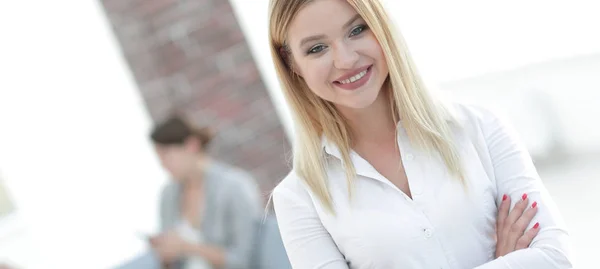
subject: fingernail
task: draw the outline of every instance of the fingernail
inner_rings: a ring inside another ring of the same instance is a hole
[[[526,200],[527,198],[527,194],[523,194],[522,196],[522,200]]]
[[[507,199],[507,195],[505,194],[504,193],[502,200],[503,201],[505,201]]]
[[[539,226],[539,222],[537,222],[533,227],[533,229],[537,229]]]
[[[535,208],[537,206],[537,202],[535,202],[532,204],[532,208]]]

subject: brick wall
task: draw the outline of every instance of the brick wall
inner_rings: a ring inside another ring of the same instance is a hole
[[[101,0],[107,15],[122,48],[123,53],[132,71],[153,121],[160,120],[174,109],[183,110],[199,124],[210,124],[218,129],[218,136],[210,150],[218,158],[251,171],[258,180],[263,191],[269,191],[289,170],[286,160],[290,149],[284,131],[269,97],[230,4],[227,0]]]

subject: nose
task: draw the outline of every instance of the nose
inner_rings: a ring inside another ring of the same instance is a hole
[[[352,48],[343,42],[338,42],[333,48],[334,62],[334,66],[338,69],[351,69],[355,67],[355,63],[358,61],[359,57],[358,53]]]

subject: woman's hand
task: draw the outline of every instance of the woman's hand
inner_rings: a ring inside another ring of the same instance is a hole
[[[539,223],[536,223],[530,230],[526,231],[525,230],[530,223],[537,212],[537,202],[533,201],[533,205],[529,206],[529,200],[526,193],[520,199],[515,205],[512,211],[509,214],[511,202],[510,196],[504,195],[503,200],[499,208],[497,222],[497,235],[496,258],[500,257],[517,250],[527,248],[539,231]]]
[[[174,231],[170,231],[151,238],[149,240],[153,248],[157,253],[163,263],[170,263],[175,261],[183,256],[187,247],[187,243]]]

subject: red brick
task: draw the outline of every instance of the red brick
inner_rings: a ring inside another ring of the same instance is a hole
[[[159,61],[163,63],[158,66],[159,75],[165,76],[169,76],[182,70],[182,69],[187,63],[187,59],[185,53],[179,46],[179,45],[173,42],[169,42],[164,44],[157,48],[155,53],[158,57]]]
[[[216,66],[212,62],[205,60],[196,60],[191,62],[189,66],[184,71],[186,76],[189,81],[193,82],[193,83],[207,78],[216,80],[215,77],[220,75]],[[207,85],[203,87],[211,88],[215,85]]]
[[[237,22],[231,6],[227,0],[101,0],[122,47],[123,54],[131,68],[152,120],[159,120],[175,110],[187,112],[197,124],[209,124],[218,128],[218,135],[211,150],[215,157],[239,166],[253,172],[264,192],[268,192],[289,170],[287,159],[290,149],[283,129],[242,32]]]
[[[115,0],[103,0],[103,5],[106,10],[111,13],[118,12],[123,12],[130,8],[131,8],[131,2],[133,1]]]
[[[134,9],[139,16],[144,17],[149,17],[154,16],[158,13],[167,9],[172,8],[179,2],[176,0],[143,0],[138,3]]]

